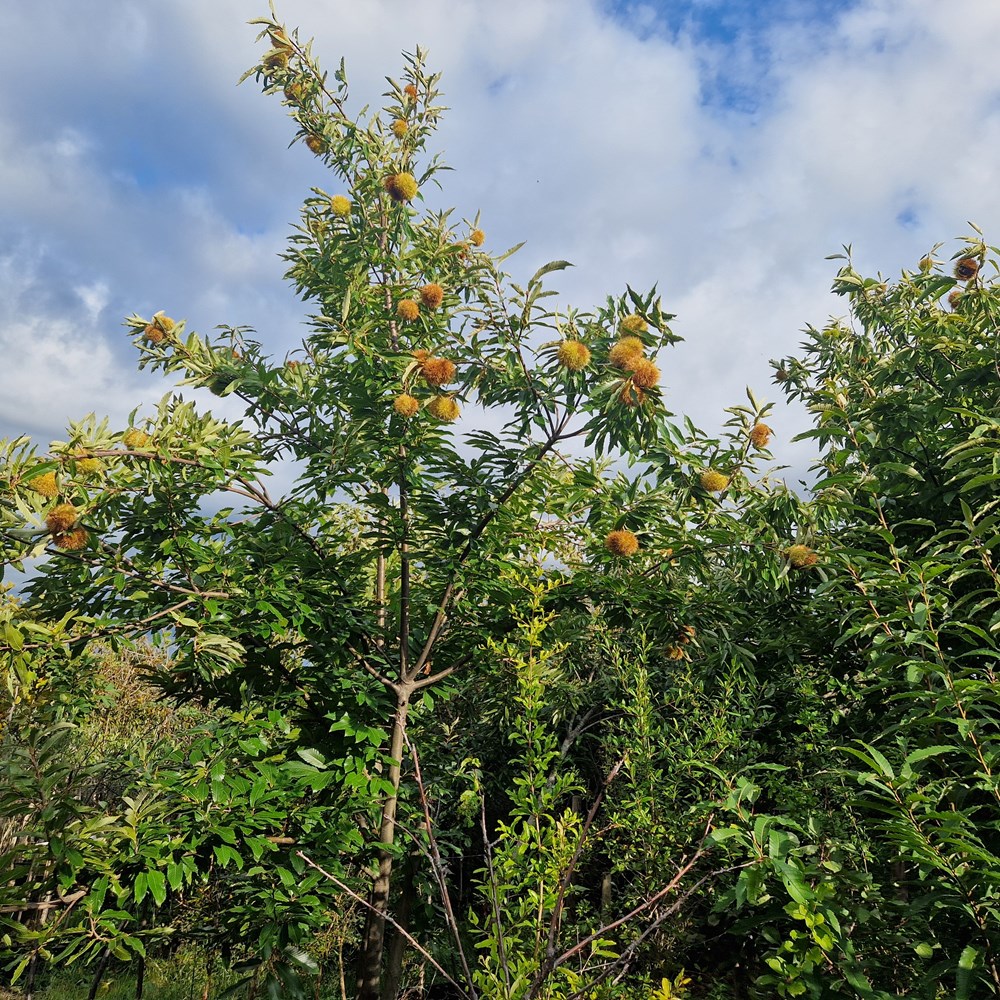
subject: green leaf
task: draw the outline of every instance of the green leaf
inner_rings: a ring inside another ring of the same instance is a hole
[[[905,762],[909,766],[929,758],[955,752],[956,748],[954,746],[942,745],[935,745],[916,750],[907,755]]]
[[[876,466],[873,471],[878,474],[885,472],[897,473],[918,481],[923,481],[923,477],[913,466],[895,462],[883,462]]]
[[[978,950],[971,945],[967,945],[963,950],[960,956],[956,972],[956,991],[955,996],[956,1000],[969,1000],[973,983],[972,971],[977,967]]]
[[[132,935],[126,934],[122,936],[122,940],[134,953],[144,957],[146,956],[146,949],[142,940]]]
[[[20,651],[23,646],[24,638],[23,634],[19,630],[9,623],[5,623],[4,628],[4,632],[6,643],[16,651]]]
[[[244,863],[242,856],[232,847],[224,844],[214,846],[214,853],[217,860],[221,866],[225,868],[232,864],[238,869],[242,870]]]
[[[167,893],[164,873],[158,870],[150,870],[146,872],[148,886],[149,890],[158,906],[162,906],[166,899]]]
[[[866,743],[859,741],[865,748],[867,752],[862,751],[854,747],[839,747],[840,751],[848,753],[862,761],[873,771],[890,780],[894,780],[895,776],[894,772],[887,760],[880,752]]]
[[[541,278],[547,274],[574,266],[570,262],[563,260],[556,260],[548,263],[539,268],[530,279],[528,283],[529,287],[539,282]]]
[[[167,879],[170,886],[175,892],[183,886],[184,867],[180,864],[171,862],[167,867]]]
[[[316,750],[311,748],[297,748],[296,753],[301,759],[312,766],[322,770],[328,766],[326,761],[322,755]]]
[[[742,835],[743,831],[736,827],[722,827],[712,830],[709,836],[709,840],[716,843],[721,843],[733,837]]]
[[[88,902],[93,912],[98,913],[103,908],[104,902],[109,885],[109,879],[106,875],[96,879],[88,896]]]
[[[806,904],[815,899],[815,894],[805,879],[803,872],[794,864],[787,863],[779,859],[771,858],[771,865],[779,875],[785,887],[792,899],[799,903]]]

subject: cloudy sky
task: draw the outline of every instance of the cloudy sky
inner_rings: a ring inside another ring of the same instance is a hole
[[[828,290],[837,265],[822,258],[852,242],[860,269],[892,275],[914,264],[935,243],[966,234],[969,219],[1000,240],[1000,5],[994,0],[506,0],[278,0],[278,16],[316,38],[315,50],[329,69],[344,55],[356,105],[380,100],[384,76],[401,73],[400,51],[425,46],[451,109],[438,136],[451,172],[441,199],[467,218],[480,211],[491,249],[529,241],[510,265],[516,280],[551,258],[569,258],[577,267],[556,277],[566,302],[585,307],[625,288],[657,285],[685,343],[661,358],[669,406],[714,431],[747,384],[776,399],[767,359],[795,350],[803,326],[844,312]],[[251,325],[279,357],[301,340],[303,308],[283,282],[280,252],[310,186],[332,186],[315,157],[301,145],[287,146],[294,131],[279,101],[235,80],[258,58],[249,18],[267,12],[264,0],[38,0],[5,5],[6,50],[0,69],[0,433],[59,437],[67,419],[95,410],[122,425],[129,409],[158,399],[169,387],[159,376],[137,372],[121,318],[163,309],[204,332],[218,324]],[[786,440],[803,427],[802,414],[778,408],[775,456],[801,469],[808,452]]]

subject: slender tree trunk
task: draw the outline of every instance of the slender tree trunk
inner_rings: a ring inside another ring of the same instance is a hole
[[[145,955],[139,955],[137,961],[135,1000],[143,1000],[146,963]],[[149,915],[150,911],[147,907],[145,915],[141,917],[139,925],[140,930],[146,929],[150,921]]]
[[[26,1000],[33,1000],[35,982],[40,956],[40,945],[34,952],[28,967],[25,987],[26,995]],[[45,927],[51,910],[48,906],[40,910],[37,921],[40,930]],[[49,903],[53,900],[54,893],[48,892],[42,902]],[[17,913],[17,919],[22,919],[24,911]]]
[[[396,694],[396,705],[389,747],[390,765],[388,776],[392,790],[383,805],[379,836],[378,866],[370,896],[371,909],[367,913],[358,974],[358,1000],[380,1000],[386,919],[391,885],[396,818],[409,700],[412,693],[409,659],[410,570],[408,549],[409,519],[405,448],[400,446],[398,456],[400,461],[398,485],[402,538],[399,546],[400,568],[399,669],[398,684],[391,685]],[[379,554],[376,573],[376,595],[379,629],[378,645],[384,649],[387,618],[386,581],[386,558]],[[387,304],[392,304],[386,287]]]
[[[401,985],[403,961],[407,944],[405,937],[393,928],[387,952],[385,972],[381,992],[381,1000],[396,1000]],[[406,863],[402,876],[402,884],[399,895],[400,903],[394,918],[403,928],[409,930],[409,922],[414,886],[414,864],[411,857]]]
[[[97,966],[88,995],[88,1000],[95,1000],[102,980],[111,958],[111,949],[106,947],[103,952]]]
[[[358,978],[358,1000],[380,1000],[380,985],[386,921],[385,917],[388,907],[393,861],[392,847],[395,840],[395,827],[402,758],[410,692],[409,686],[401,686],[398,691],[389,750],[391,761],[388,778],[393,790],[383,805],[380,829],[380,848],[378,854],[378,869],[373,883],[370,900],[373,909],[368,911]]]
[[[209,1000],[211,991],[214,968],[214,952],[209,952],[206,957],[205,974],[206,978],[201,1000]],[[250,996],[255,998],[257,983],[255,979],[250,988]]]
[[[611,872],[604,873],[601,884],[601,892],[600,915],[602,924],[610,923],[611,919],[613,884]]]

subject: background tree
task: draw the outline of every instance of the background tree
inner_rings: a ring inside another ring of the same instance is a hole
[[[861,791],[858,817],[872,837],[880,932],[897,954],[919,956],[915,964],[892,962],[886,951],[873,964],[886,989],[903,991],[954,976],[957,997],[1000,990],[997,961],[997,797],[995,749],[998,721],[994,688],[998,610],[995,516],[997,385],[997,253],[975,231],[943,269],[933,250],[895,283],[859,276],[848,257],[833,287],[850,301],[853,321],[811,331],[803,357],[779,364],[778,372],[791,396],[804,399],[817,418],[811,435],[822,444],[822,478],[815,486],[817,515],[838,535],[829,555],[838,569],[829,593],[831,626],[839,631],[838,654],[858,649],[863,659],[848,655],[855,706],[850,749],[858,763],[848,772]]]

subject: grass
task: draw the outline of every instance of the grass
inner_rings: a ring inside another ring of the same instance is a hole
[[[225,970],[217,960],[212,962],[211,981],[206,992],[208,960],[205,952],[193,946],[184,948],[170,958],[150,958],[146,964],[143,1000],[217,1000],[225,990],[232,987],[243,978],[240,974]],[[72,968],[46,972],[36,984],[32,1000],[86,1000],[92,983],[94,969]],[[103,979],[97,995],[100,1000],[135,1000],[136,968],[120,965],[109,969]],[[322,1000],[342,1000],[339,985],[334,977],[323,982],[319,996]],[[22,981],[17,989],[0,987],[0,1000],[25,1000]],[[253,995],[262,1000],[265,994],[263,987],[258,987],[256,994],[248,993],[248,987],[228,995],[234,1000],[246,1000]],[[309,984],[310,997],[318,984]]]
[[[205,1000],[215,1000],[224,990],[238,981],[238,976],[216,968],[213,973],[210,989],[206,995],[206,966],[204,954],[191,949],[168,959],[151,959],[147,962],[144,981],[143,1000]],[[92,984],[93,970],[57,970],[44,978],[35,991],[33,1000],[85,1000]],[[103,979],[97,995],[102,1000],[135,1000],[136,973],[134,968],[120,967],[109,970]],[[23,992],[0,988],[0,1000],[24,1000]],[[245,998],[245,991],[239,991],[234,997]]]

